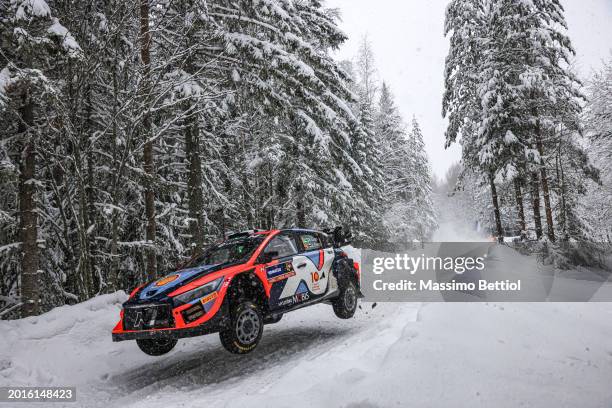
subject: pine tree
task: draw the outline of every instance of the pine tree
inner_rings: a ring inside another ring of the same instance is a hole
[[[404,246],[415,240],[423,242],[431,239],[437,224],[432,195],[432,189],[429,165],[421,131],[417,121],[413,119],[411,132],[408,136],[401,117],[395,104],[392,93],[387,85],[383,82],[376,120],[376,134],[384,160],[382,164],[383,174],[383,195],[384,199],[381,206],[384,210],[384,219],[386,228],[390,231],[390,241]]]
[[[414,205],[415,238],[422,242],[430,240],[437,226],[437,218],[432,197],[432,184],[431,173],[421,130],[416,118],[413,118],[409,141],[410,150],[413,163],[412,168],[412,176],[411,199]]]
[[[397,144],[402,142],[405,138],[405,127],[401,116],[395,103],[394,97],[388,85],[384,82],[382,83],[375,125],[375,132],[379,141],[382,152],[382,157],[387,157]],[[387,178],[392,172],[392,168],[388,168],[388,160],[383,161],[384,174]]]
[[[445,63],[445,89],[443,97],[443,116],[448,117],[449,123],[446,133],[445,147],[448,147],[460,137],[464,140],[464,161],[468,162],[472,160],[469,142],[473,136],[478,119],[480,102],[477,90],[478,78],[482,61],[483,41],[485,37],[484,29],[485,15],[485,0],[454,0],[449,3],[446,10],[444,36],[450,36],[450,47]]]
[[[445,67],[445,93],[443,99],[443,116],[450,118],[446,134],[446,148],[461,136],[463,168],[478,169],[477,171],[484,173],[490,187],[498,238],[503,235],[495,178],[496,173],[503,165],[497,158],[504,155],[499,149],[504,145],[496,138],[502,125],[503,109],[509,102],[496,98],[500,90],[495,88],[503,85],[503,81],[499,81],[496,61],[492,61],[491,53],[487,53],[484,47],[490,34],[487,29],[487,2],[478,0],[458,0],[450,3],[446,11],[445,35],[450,35],[450,48]],[[483,81],[482,77],[488,73],[492,75],[489,81]],[[482,89],[483,84],[493,89]]]
[[[528,31],[527,47],[533,55],[528,58],[528,68],[520,77],[524,86],[523,93],[529,96],[527,110],[532,115],[524,119],[532,126],[532,137],[529,141],[537,152],[540,159],[539,167],[549,239],[554,242],[555,236],[549,182],[546,163],[548,151],[553,150],[558,142],[558,127],[562,126],[570,130],[579,131],[579,117],[583,96],[580,91],[580,83],[575,75],[568,67],[575,52],[566,33],[567,24],[563,15],[563,8],[558,0],[542,0],[534,2],[536,14],[539,18]]]
[[[36,192],[40,185],[37,158],[45,127],[47,104],[60,104],[58,79],[52,77],[56,65],[81,56],[81,50],[71,34],[52,13],[48,4],[41,0],[36,2],[22,1],[1,3],[3,12],[2,23],[4,27],[0,41],[6,51],[2,53],[0,81],[0,108],[4,112],[3,116],[15,120],[3,122],[3,132],[11,132],[17,139],[14,152],[9,153],[17,163],[19,182],[18,190],[21,261],[21,288],[22,316],[29,316],[39,313],[40,293],[40,251],[38,246],[39,234],[39,199]],[[5,156],[5,160],[12,160]]]
[[[376,131],[375,117],[376,113],[376,99],[378,92],[374,54],[370,43],[365,36],[361,43],[355,64],[355,78],[358,100],[354,108],[360,125],[355,131],[353,140],[354,154],[355,161],[363,171],[363,176],[359,192],[364,199],[365,207],[362,209],[360,235],[359,239],[371,245],[385,241],[387,234],[381,218],[382,211],[376,210],[383,207],[383,196],[384,184],[382,152],[381,150],[382,142]]]
[[[608,61],[601,70],[594,75],[589,86],[588,104],[586,108],[586,130],[589,136],[590,144],[587,152],[601,172],[601,185],[591,183],[588,187],[588,201],[583,216],[589,220],[595,235],[595,241],[612,243],[612,218],[611,208],[609,204],[612,199],[612,61]]]
[[[413,208],[410,201],[414,187],[412,183],[414,166],[412,152],[406,133],[406,129],[395,103],[394,98],[388,86],[383,81],[378,107],[375,130],[376,137],[380,144],[381,155],[384,159],[382,163],[383,183],[383,201],[380,205],[383,209],[385,226],[389,231],[389,241],[406,246],[410,242],[416,238],[413,233],[414,215]]]
[[[141,73],[142,77],[141,84],[141,96],[145,101],[143,106],[144,110],[142,121],[142,137],[144,142],[143,155],[143,164],[145,187],[145,220],[146,218],[145,236],[146,242],[149,247],[146,252],[146,268],[149,279],[154,279],[157,274],[157,265],[155,244],[156,240],[156,223],[155,192],[153,180],[155,176],[154,139],[152,138],[151,109],[150,103],[152,82],[150,77],[151,67],[151,44],[152,40],[150,28],[150,11],[149,0],[140,0],[140,36],[139,40],[140,52]]]
[[[444,112],[451,115],[462,107],[468,107],[472,113],[465,121],[449,122],[450,142],[460,130],[470,129],[469,137],[462,131],[463,158],[466,165],[487,175],[492,192],[498,235],[502,234],[501,212],[496,184],[510,180],[514,185],[516,208],[519,229],[524,232],[526,225],[523,204],[523,186],[530,184],[533,221],[536,238],[542,238],[543,232],[540,212],[542,191],[548,241],[556,240],[551,179],[552,159],[563,140],[562,134],[578,134],[581,105],[580,83],[569,68],[570,58],[574,51],[564,30],[566,26],[561,5],[557,0],[547,0],[528,2],[498,1],[478,2],[478,9],[472,1],[452,2],[447,14],[447,32],[452,29],[451,48],[447,62],[447,92],[445,96]],[[467,104],[456,95],[467,83],[478,90],[476,103]],[[464,33],[478,33],[472,42]],[[587,175],[590,171],[588,166],[581,168]],[[466,46],[479,43],[479,48]],[[565,146],[577,146],[574,142]]]

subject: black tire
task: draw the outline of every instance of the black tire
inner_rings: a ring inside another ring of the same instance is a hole
[[[236,354],[245,354],[254,350],[262,337],[264,322],[262,314],[256,304],[250,301],[243,301],[234,306],[231,311],[231,322],[230,327],[219,332],[221,342],[224,348],[230,352]]]
[[[352,280],[346,280],[343,284],[339,285],[340,294],[332,303],[333,309],[336,316],[342,319],[349,319],[353,317],[357,308],[358,298],[356,286]]]
[[[136,342],[139,348],[145,353],[152,356],[160,356],[167,353],[173,349],[177,343],[177,339],[168,338],[166,339],[137,339]]]

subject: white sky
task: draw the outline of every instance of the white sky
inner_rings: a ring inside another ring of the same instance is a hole
[[[350,37],[337,54],[337,59],[354,59],[362,37],[367,35],[373,47],[377,64],[379,80],[384,80],[390,85],[405,121],[409,124],[414,114],[418,118],[423,132],[427,150],[434,173],[439,177],[443,177],[448,167],[461,158],[458,144],[444,151],[444,139],[445,123],[441,115],[441,99],[443,91],[443,72],[444,60],[448,50],[448,40],[443,37],[443,23],[447,0],[327,0],[326,7],[340,8],[342,16],[341,28]],[[612,0],[561,0],[565,8],[571,37],[577,56],[576,64],[585,79],[593,70],[601,67],[602,60],[612,58]]]

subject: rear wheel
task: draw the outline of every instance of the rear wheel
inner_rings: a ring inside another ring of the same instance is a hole
[[[333,310],[337,317],[344,319],[348,319],[353,317],[357,308],[358,296],[356,286],[352,280],[347,280],[341,285],[339,285],[340,293],[338,297],[332,302]]]
[[[169,338],[167,339],[137,339],[136,342],[139,348],[145,353],[152,356],[159,356],[167,353],[173,349],[177,343],[176,339]]]
[[[243,301],[233,308],[231,315],[231,322],[230,327],[219,332],[221,342],[225,349],[236,354],[245,354],[250,352],[255,349],[262,336],[264,323],[262,315],[257,305],[249,301]]]

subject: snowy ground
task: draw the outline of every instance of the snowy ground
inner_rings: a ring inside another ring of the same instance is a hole
[[[612,303],[533,303],[475,304],[441,303],[363,304],[354,319],[346,321],[337,319],[328,305],[318,305],[288,314],[280,323],[265,327],[263,341],[254,352],[245,356],[231,355],[222,348],[216,335],[181,340],[175,350],[163,357],[150,357],[141,353],[134,342],[112,343],[110,333],[126,295],[122,292],[99,297],[78,305],[58,308],[42,316],[14,321],[0,321],[0,386],[21,385],[77,386],[78,403],[66,403],[67,407],[299,407],[520,407],[612,407]],[[525,265],[535,261],[525,258]]]
[[[431,242],[482,242],[487,241],[490,239],[482,233],[474,230],[474,229],[463,223],[449,221],[440,223],[439,227],[434,234]]]

